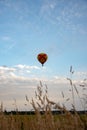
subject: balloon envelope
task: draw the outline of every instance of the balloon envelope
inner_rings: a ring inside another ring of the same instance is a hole
[[[42,65],[43,67],[43,64],[47,61],[48,57],[47,54],[43,53],[39,53],[41,54],[38,54],[37,58],[38,60]]]

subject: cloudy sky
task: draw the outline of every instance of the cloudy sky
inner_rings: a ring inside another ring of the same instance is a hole
[[[73,0],[0,0],[0,102],[3,102],[5,109],[14,109],[13,102],[14,104],[14,99],[16,100],[19,108],[22,109],[26,109],[24,105],[26,101],[25,99],[25,95],[28,95],[31,100],[34,95],[34,93],[40,80],[43,84],[47,84],[49,91],[50,98],[59,102],[64,102],[69,94],[69,98],[71,94],[69,91],[69,86],[70,88],[69,81],[65,78],[70,77],[69,69],[72,65],[74,70],[73,78],[78,87],[79,92],[82,96],[81,89],[79,86],[87,76],[87,0],[77,0],[79,1]],[[37,59],[37,54],[41,52],[45,52],[48,56],[48,61],[44,64],[43,68]],[[65,98],[64,100],[61,94],[62,90],[65,94]],[[80,104],[76,97],[77,106],[79,109]]]

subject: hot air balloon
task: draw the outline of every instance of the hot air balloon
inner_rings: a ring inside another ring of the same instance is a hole
[[[42,64],[43,67],[43,64],[47,61],[48,57],[47,54],[43,53],[41,53],[37,55],[37,57],[38,61]]]

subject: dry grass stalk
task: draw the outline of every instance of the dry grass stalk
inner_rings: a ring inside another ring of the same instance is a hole
[[[35,102],[32,98],[31,104],[35,112],[35,115],[29,115],[31,116],[26,115],[20,116],[22,115],[9,115],[9,116],[2,114],[4,115],[0,115],[0,130],[86,130],[87,123],[86,122],[87,120],[87,115],[85,115],[86,117],[81,119],[79,115],[78,115],[76,111],[75,110],[75,114],[71,114],[66,108],[63,104],[63,107],[53,101],[50,100],[47,95],[48,95],[48,92],[47,87],[45,92],[43,92],[43,86],[41,82],[40,83],[40,87],[39,85],[36,93],[35,91],[36,97],[37,95],[37,99]],[[60,111],[63,112],[61,115],[53,115],[52,112],[52,108],[56,108],[55,109]],[[44,112],[44,114],[42,116],[40,112],[42,109]],[[79,94],[78,90],[75,88],[77,94]],[[28,97],[26,97],[26,101],[28,101],[29,103]],[[70,98],[65,99],[68,101],[69,99]],[[71,68],[70,72],[72,70]],[[73,106],[74,108],[74,105]]]

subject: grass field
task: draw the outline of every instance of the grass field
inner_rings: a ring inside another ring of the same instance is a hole
[[[67,111],[63,114],[57,115],[53,115],[50,110],[48,110],[42,115],[38,112],[40,111],[34,111],[36,112],[35,115],[18,115],[20,114],[12,115],[13,114],[9,115],[4,115],[4,113],[1,113],[0,118],[0,130],[87,130],[87,114],[81,115],[76,114],[78,113],[72,114],[71,113]]]

